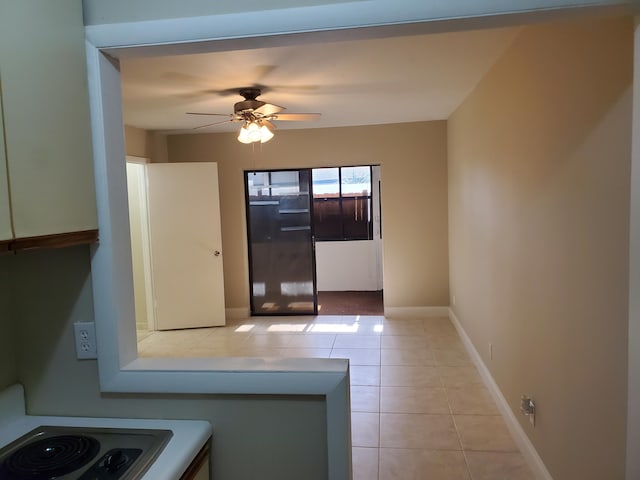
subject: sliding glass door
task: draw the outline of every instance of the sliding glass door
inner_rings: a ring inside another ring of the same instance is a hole
[[[311,170],[255,171],[245,172],[245,184],[249,248],[251,313],[257,315],[317,314],[315,255],[313,236],[311,190]]]

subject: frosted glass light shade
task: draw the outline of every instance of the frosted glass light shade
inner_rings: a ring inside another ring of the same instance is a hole
[[[249,136],[249,132],[247,127],[248,126],[244,125],[243,126],[240,130],[238,137],[238,141],[245,144],[251,143],[252,141]]]
[[[240,129],[237,139],[242,143],[247,144],[255,142],[259,142],[264,143],[270,140],[274,135],[272,129],[264,124],[260,124],[254,120],[250,122],[246,122]]]
[[[266,125],[262,125],[260,128],[261,140],[260,138],[261,143],[263,143],[267,142],[274,137],[273,133]]]

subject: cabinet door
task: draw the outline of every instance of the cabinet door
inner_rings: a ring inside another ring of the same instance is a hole
[[[95,229],[97,225],[86,70],[82,8],[80,0],[32,0],[26,1],[0,0],[0,69],[2,73],[5,117],[5,138],[15,238],[28,237]]]
[[[0,75],[0,243],[5,240],[10,240],[12,237],[12,233],[10,213],[10,209],[7,174],[6,163],[4,139],[2,97],[2,79]],[[0,244],[0,251],[2,251],[2,245]]]
[[[181,477],[180,480],[210,480],[210,442],[208,442],[200,451],[187,470]]]

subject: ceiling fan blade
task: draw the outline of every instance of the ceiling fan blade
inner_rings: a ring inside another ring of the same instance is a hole
[[[261,123],[266,124],[268,128],[272,129],[270,130],[274,130],[278,127],[276,125],[271,122],[267,120],[262,120]]]
[[[270,116],[278,113],[285,109],[286,108],[280,106],[267,103],[265,103],[265,104],[261,106],[254,110],[254,112],[260,114],[264,116]]]
[[[234,114],[230,114],[226,113],[225,114],[219,113],[212,113],[192,112],[186,112],[186,114],[191,115],[196,115],[215,116],[219,116],[234,117]]]
[[[284,113],[282,114],[276,114],[272,115],[272,120],[293,121],[315,121],[320,119],[321,113]]]
[[[229,120],[221,121],[203,125],[192,128],[195,130],[198,129],[202,129],[208,127],[224,124],[229,123],[231,123],[235,121],[235,119],[231,119]]]

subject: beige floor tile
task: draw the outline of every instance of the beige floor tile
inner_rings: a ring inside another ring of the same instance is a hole
[[[211,336],[234,336],[232,335],[241,336],[246,336],[256,332],[254,323],[250,322],[239,324],[234,324],[221,327],[217,327],[213,328],[211,332]]]
[[[435,387],[383,387],[380,388],[380,411],[387,413],[412,413],[435,414],[449,414],[450,412],[446,393],[444,388]]]
[[[425,334],[424,330],[421,323],[412,323],[411,324],[409,320],[405,321],[396,321],[392,322],[386,321],[384,322],[382,331],[382,335],[389,335],[400,336],[404,335],[415,336],[420,336]]]
[[[352,316],[254,318],[228,321],[225,327],[141,333],[138,341],[140,356],[175,357],[236,356],[265,357],[325,357],[350,359],[352,437],[354,480],[395,479],[469,480],[467,463],[474,480],[533,480],[532,475],[520,454],[453,325],[447,318],[386,319],[382,317]]]
[[[424,318],[422,322],[425,332],[444,333],[452,333],[458,335],[454,325],[448,318],[444,317],[435,317],[433,318]]]
[[[415,318],[384,318],[384,324],[392,326],[394,325],[409,326],[417,326],[422,327],[423,323],[424,323],[422,318],[415,317]]]
[[[333,348],[374,348],[379,349],[381,344],[380,335],[337,335],[334,343]]]
[[[236,357],[240,357],[244,356],[249,357],[281,357],[280,350],[279,348],[261,347],[249,345],[243,345],[243,346],[236,348],[232,350],[232,356]]]
[[[515,452],[519,451],[501,416],[479,415],[454,415],[454,421],[464,450],[487,451]]]
[[[260,348],[280,348],[287,347],[289,343],[294,335],[290,334],[264,333],[266,334],[254,334],[248,337],[242,345],[253,346]]]
[[[450,348],[445,349],[432,349],[437,366],[469,366],[474,365],[466,352],[467,351]]]
[[[353,447],[352,452],[353,480],[376,480],[378,477],[378,465],[379,461],[378,456],[378,448]]]
[[[520,453],[475,452],[465,452],[470,472],[473,480],[534,480],[534,476]]]
[[[457,333],[446,334],[438,333],[427,333],[426,338],[429,346],[434,349],[449,349],[457,351],[466,353],[466,349],[464,345],[457,334]]]
[[[349,359],[351,365],[368,365],[375,366],[380,365],[380,349],[353,348],[345,349],[334,348],[331,353],[331,358],[345,358]]]
[[[463,452],[458,451],[443,451],[381,448],[379,454],[379,480],[470,480]]]
[[[380,388],[377,386],[351,386],[350,394],[351,400],[351,406],[352,412],[369,412],[376,413],[380,411]]]
[[[201,338],[191,340],[180,343],[179,345],[182,346],[188,345],[199,348],[234,348],[243,344],[247,337],[219,336],[208,335]]]
[[[343,323],[337,322],[317,321],[310,325],[307,333],[316,334],[343,334],[358,335],[362,334],[371,335],[375,334],[375,330],[373,326],[362,325],[358,323]]]
[[[330,349],[333,348],[336,336],[335,334],[304,334],[300,335],[294,335],[286,346],[288,348],[326,348]]]
[[[380,417],[379,413],[351,412],[351,419],[352,441],[352,447],[379,447]]]
[[[136,332],[136,338],[138,343],[140,342],[152,334],[154,332],[144,329],[138,329]]]
[[[294,320],[282,319],[280,320],[275,320],[259,324],[259,332],[270,334],[298,334],[305,333],[309,328],[312,322],[303,320]]]
[[[451,415],[398,414],[382,413],[380,417],[380,446],[391,448],[408,448],[434,450],[460,450],[461,448]]]
[[[379,366],[370,366],[350,365],[350,384],[353,385],[376,386],[380,385],[381,372]]]
[[[408,349],[423,348],[427,348],[429,345],[429,341],[427,337],[422,335],[415,336],[407,335],[382,335],[382,348],[387,349],[397,349],[404,348]]]
[[[435,361],[432,352],[425,348],[423,349],[383,349],[380,351],[381,355],[381,365],[403,365],[426,366],[435,366]]]
[[[440,371],[436,367],[428,366],[403,366],[383,365],[381,369],[380,385],[385,386],[402,386],[425,387],[438,387],[442,386]]]
[[[467,366],[451,367],[444,366],[436,368],[439,373],[442,383],[446,387],[458,387],[479,386],[483,386],[483,382],[477,370],[474,366]]]
[[[483,387],[473,387],[448,388],[447,393],[450,406],[453,414],[484,415],[499,415],[499,412],[488,390]]]

